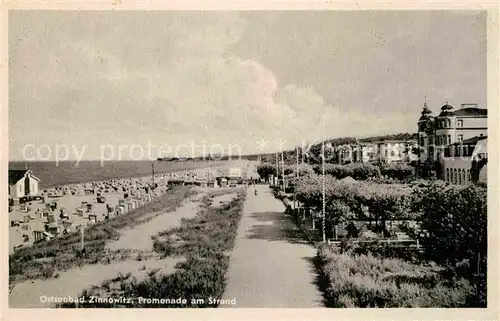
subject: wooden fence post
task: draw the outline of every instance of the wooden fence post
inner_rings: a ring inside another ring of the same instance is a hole
[[[81,241],[81,250],[85,249],[84,248],[84,226],[83,223],[80,227]]]

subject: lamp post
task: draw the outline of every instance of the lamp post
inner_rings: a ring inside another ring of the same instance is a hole
[[[282,150],[281,154],[282,166],[283,187],[283,191],[284,193],[286,188],[285,175],[285,166],[284,157],[284,153]]]
[[[293,189],[293,207],[294,211],[298,208],[297,199],[297,185],[299,181],[299,147],[298,145],[295,149],[296,153],[295,172],[295,185]]]
[[[279,186],[279,163],[278,152],[275,153],[276,159],[276,183],[274,184],[275,188],[277,186]]]
[[[326,243],[326,230],[325,226],[326,220],[326,210],[325,189],[325,146],[324,141],[323,139],[322,148],[322,226],[323,242]]]
[[[152,187],[154,190],[155,186],[155,174],[154,165],[154,161],[152,161]]]

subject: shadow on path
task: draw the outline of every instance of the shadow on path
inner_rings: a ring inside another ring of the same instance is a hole
[[[256,212],[249,216],[257,221],[247,233],[247,239],[259,239],[271,241],[286,241],[293,244],[305,244],[309,243],[305,240],[301,230],[296,227],[291,220],[291,219],[281,212]]]
[[[304,257],[303,259],[308,262],[310,269],[312,275],[314,275],[313,282],[312,280],[311,284],[315,285],[320,292],[322,296],[322,303],[325,307],[334,308],[335,304],[332,299],[332,298],[329,294],[330,289],[330,285],[328,277],[324,272],[322,268],[322,264],[320,261],[319,257],[315,256],[316,257]]]

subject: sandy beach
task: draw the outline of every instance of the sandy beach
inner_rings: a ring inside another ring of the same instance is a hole
[[[84,290],[92,286],[99,286],[102,282],[116,277],[121,274],[125,275],[129,273],[139,281],[152,270],[156,270],[161,274],[173,273],[175,265],[183,258],[160,258],[158,254],[153,251],[153,242],[151,237],[162,231],[178,226],[182,218],[190,218],[196,215],[199,203],[204,195],[202,192],[192,197],[185,200],[184,204],[175,211],[162,213],[146,223],[138,225],[133,228],[123,230],[119,240],[108,244],[105,251],[111,256],[119,250],[124,250],[137,253],[122,261],[114,261],[109,264],[89,264],[59,272],[56,278],[32,280],[19,283],[15,285],[9,297],[9,302],[11,307],[35,308],[50,307],[51,303],[43,302],[45,297],[63,297],[67,296],[76,297]]]
[[[9,216],[10,225],[9,230],[9,254],[13,253],[16,247],[33,245],[35,238],[50,238],[77,230],[80,225],[86,226],[119,215],[125,214],[129,211],[144,205],[166,192],[169,187],[169,182],[181,181],[188,182],[206,182],[215,178],[228,175],[229,168],[240,168],[245,175],[255,175],[254,163],[246,161],[235,161],[224,166],[172,172],[154,175],[154,183],[158,186],[152,190],[153,176],[148,176],[140,178],[114,179],[103,181],[64,185],[45,189],[39,192],[44,201],[34,200],[24,206],[16,205],[12,207]]]

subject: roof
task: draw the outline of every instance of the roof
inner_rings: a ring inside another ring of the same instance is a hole
[[[453,114],[456,116],[487,116],[487,109],[477,108],[466,108],[455,111]]]
[[[439,114],[439,116],[487,116],[487,109],[469,107],[471,108],[464,108],[453,112],[444,110],[444,111]]]
[[[457,142],[451,145],[459,146],[457,145],[476,145],[479,141],[486,140],[487,138],[487,136],[477,136],[461,141],[462,142]]]
[[[9,170],[8,174],[9,184],[9,185],[13,185],[17,183],[18,181],[24,177],[27,171],[28,170]]]
[[[423,109],[421,113],[423,115],[430,114],[433,112],[429,109],[428,108],[426,104],[425,104]]]
[[[9,184],[10,185],[12,185],[16,184],[19,180],[23,178],[28,171],[30,174],[30,178],[32,178],[38,181],[40,180],[37,177],[33,176],[30,170],[23,169],[25,170],[9,170],[8,174]]]

